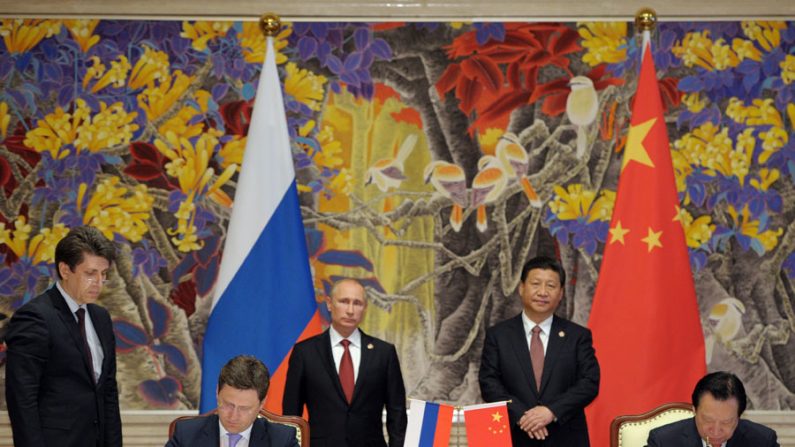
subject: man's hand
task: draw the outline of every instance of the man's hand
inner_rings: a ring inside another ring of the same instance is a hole
[[[518,423],[521,429],[526,432],[533,439],[538,439],[543,440],[548,436],[548,432],[546,426],[554,420],[555,416],[546,406],[537,406],[525,412],[519,420]]]
[[[529,437],[532,439],[543,440],[548,436],[548,432],[545,426],[544,428],[543,428],[539,430],[528,432]]]

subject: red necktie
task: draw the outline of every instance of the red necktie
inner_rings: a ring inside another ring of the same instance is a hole
[[[77,308],[79,309],[75,312],[77,316],[83,343],[83,348],[85,352],[86,359],[88,363],[91,374],[92,379],[95,379],[93,361],[90,348],[88,342],[86,333],[85,320],[85,314],[86,310],[83,308]]]
[[[544,360],[544,350],[540,335],[541,329],[539,326],[535,326],[532,330],[532,334],[530,346],[530,356],[536,383],[538,390],[540,391]]]
[[[343,345],[344,349],[339,368],[339,376],[342,387],[348,403],[351,403],[354,389],[354,375],[352,358],[349,350],[350,340],[344,339],[340,343]]]

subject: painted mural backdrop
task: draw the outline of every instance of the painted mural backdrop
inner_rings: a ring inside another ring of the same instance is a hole
[[[625,23],[293,23],[275,39],[318,302],[336,276],[363,277],[372,295],[364,329],[397,344],[410,397],[466,403],[479,400],[476,377],[484,328],[520,311],[515,291],[522,262],[537,253],[560,255],[571,277],[560,314],[586,324],[609,223],[631,106],[635,89],[639,48],[631,26]],[[265,42],[256,23],[65,20],[1,20],[0,31],[0,310],[5,318],[51,283],[54,245],[71,225],[92,224],[119,243],[121,255],[101,300],[114,317],[123,408],[196,408],[199,396],[201,341],[222,249]],[[795,253],[795,133],[795,22],[711,22],[707,23],[662,23],[654,37],[654,54],[665,105],[685,229],[711,369],[733,369],[746,381],[755,409],[795,409]]]

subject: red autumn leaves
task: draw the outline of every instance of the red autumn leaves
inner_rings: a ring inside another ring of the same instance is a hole
[[[448,49],[448,56],[456,61],[449,65],[436,83],[437,92],[442,97],[453,89],[461,110],[467,114],[477,112],[478,127],[507,117],[514,108],[541,101],[541,111],[550,116],[556,116],[564,112],[569,91],[568,81],[575,75],[570,68],[570,55],[581,50],[577,31],[562,24],[536,24],[506,23],[505,28],[505,38],[501,41],[491,39],[483,44],[478,44],[475,32],[468,32],[458,37]],[[585,74],[592,79],[597,90],[613,85],[623,84],[623,80],[609,77],[605,78],[605,65],[601,64]]]

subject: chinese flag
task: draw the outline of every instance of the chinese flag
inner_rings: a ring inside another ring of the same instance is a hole
[[[589,323],[601,369],[600,394],[586,410],[592,447],[608,447],[610,422],[618,415],[643,413],[665,402],[689,401],[695,384],[706,372],[704,341],[684,232],[679,219],[677,194],[666,126],[650,45],[644,45],[645,49],[618,186],[616,201],[592,307]]]
[[[506,402],[498,402],[467,406],[463,408],[467,440],[468,447],[510,447],[512,443],[511,433]]]

